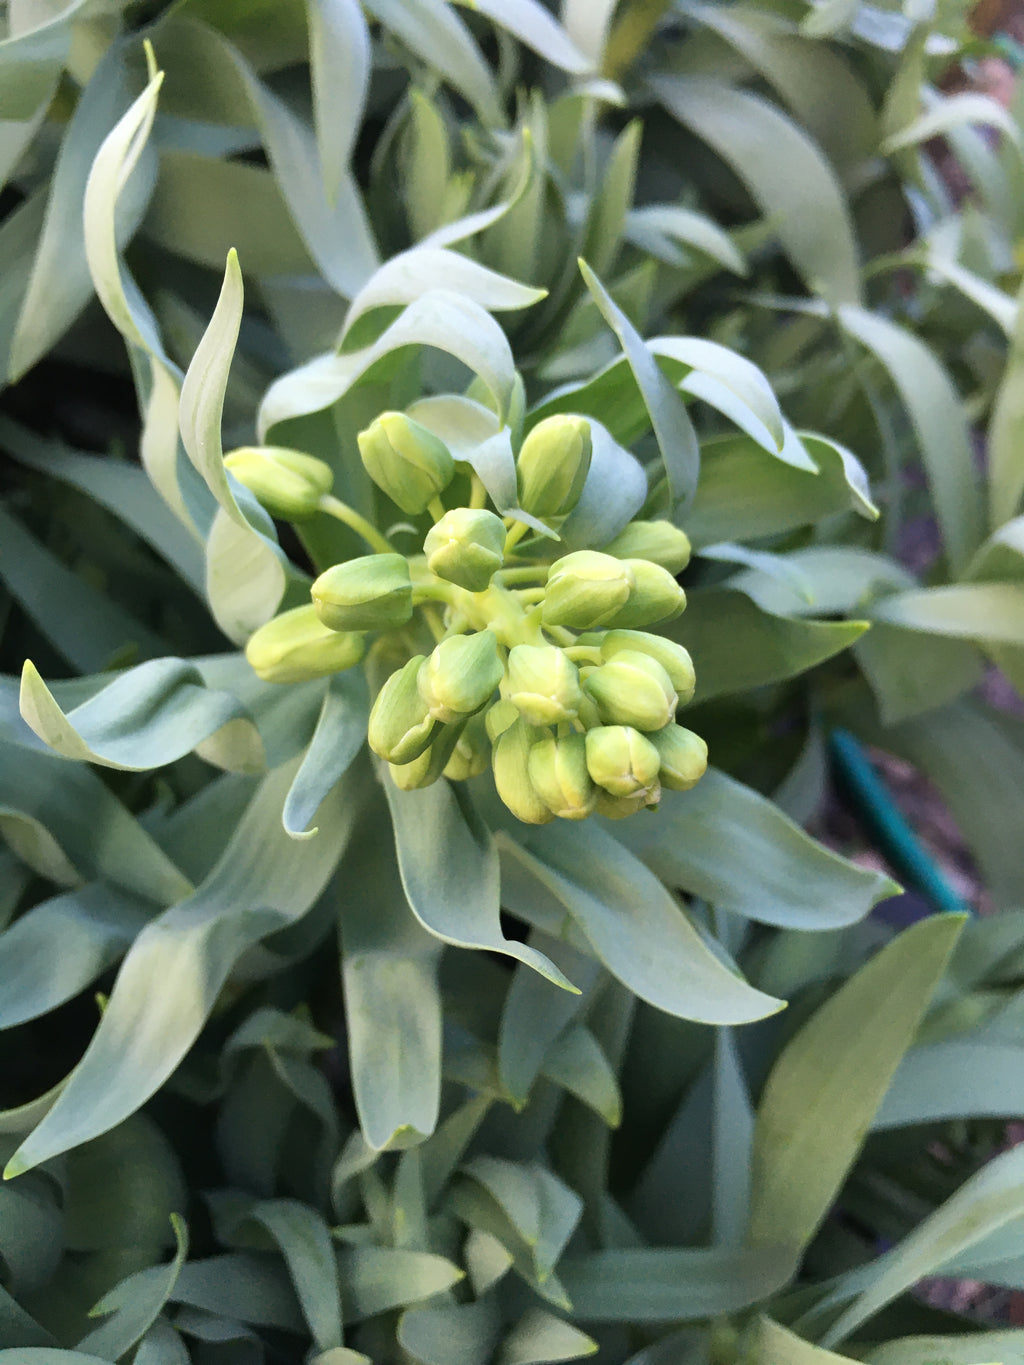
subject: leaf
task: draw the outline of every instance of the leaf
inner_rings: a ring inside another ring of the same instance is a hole
[[[391,815],[402,883],[411,909],[423,927],[441,941],[461,947],[495,950],[527,964],[556,984],[575,993],[576,987],[542,954],[526,945],[505,938],[500,927],[498,857],[490,831],[466,814],[448,781],[442,780],[426,788],[402,793],[388,780],[384,784]]]
[[[100,1357],[115,1360],[126,1353],[151,1327],[172,1292],[188,1253],[188,1239],[185,1224],[179,1215],[172,1213],[171,1220],[177,1243],[176,1255],[168,1266],[153,1267],[131,1275],[104,1296],[91,1311],[91,1315],[110,1314],[107,1320],[90,1332],[76,1344],[87,1352],[96,1352]]]
[[[502,847],[520,860],[567,909],[607,969],[640,998],[673,1015],[708,1023],[738,1023],[766,1017],[781,1008],[783,1003],[752,988],[728,968],[708,948],[679,905],[651,872],[594,820],[565,829],[559,824],[543,827],[521,827],[501,835]]]
[[[802,130],[765,99],[710,78],[697,76],[656,76],[651,83],[656,95],[669,112],[710,146],[736,172],[776,231],[790,260],[810,290],[834,305],[858,303],[861,295],[857,246],[845,200],[833,171],[814,142]]]
[[[956,1336],[934,1337],[906,1337],[885,1344],[870,1351],[866,1357],[870,1365],[932,1365],[939,1360],[944,1365],[990,1365],[997,1360],[1002,1365],[1024,1365],[1024,1332],[1008,1330],[988,1332],[972,1332]]]
[[[14,519],[0,507],[0,534],[4,547],[0,576],[6,587],[59,652],[80,672],[96,672],[110,666],[111,661],[127,649],[151,658],[168,652],[160,637],[136,619],[116,601],[62,563]]]
[[[441,1305],[411,1310],[403,1314],[399,1322],[397,1336],[399,1344],[411,1359],[424,1365],[476,1365],[489,1358],[499,1330],[496,1306],[487,1299],[469,1303]]]
[[[1024,1214],[1024,1149],[1017,1147],[993,1158],[900,1242],[896,1247],[874,1263],[869,1283],[823,1337],[822,1345],[830,1347],[838,1344],[892,1300],[923,1278]]]
[[[653,338],[648,345],[660,360],[670,362],[662,368],[675,378],[681,366],[686,368],[677,381],[684,390],[711,403],[752,435],[763,448],[785,459],[789,458],[786,425],[771,387],[764,374],[751,362],[729,348],[703,338],[670,336]]]
[[[956,1038],[912,1049],[902,1061],[872,1127],[883,1129],[956,1118],[1013,1116],[1022,1108],[1022,1049],[1014,1041],[990,1036],[982,1035],[967,1039]]]
[[[616,1075],[593,1033],[586,1027],[580,1025],[569,1028],[559,1036],[548,1050],[543,1067],[544,1076],[569,1092],[599,1115],[610,1128],[618,1128],[622,1117],[622,1100]]]
[[[224,1317],[259,1326],[278,1328],[296,1334],[303,1334],[308,1331],[293,1289],[283,1266],[273,1258],[247,1253],[234,1253],[189,1261],[183,1268],[171,1296],[172,1300]]]
[[[947,373],[923,341],[904,328],[877,313],[845,305],[838,311],[842,328],[875,356],[887,371],[912,424],[928,478],[947,556],[953,573],[961,572],[982,539],[981,511],[968,429],[960,397]]]
[[[584,488],[577,504],[559,530],[567,549],[581,548],[604,544],[613,539],[642,507],[647,495],[647,478],[638,461],[611,437],[601,423],[591,420],[592,458]]]
[[[889,726],[953,702],[980,682],[985,670],[985,658],[977,648],[958,639],[923,634],[873,621],[871,629],[854,644],[853,653],[875,696],[883,724]]]
[[[39,903],[23,915],[0,936],[0,975],[7,983],[0,1005],[0,1028],[10,1028],[49,1012],[81,992],[122,954],[150,917],[153,906],[99,881]],[[61,953],[54,955],[55,943],[61,944]]]
[[[627,213],[624,232],[627,240],[670,264],[683,265],[686,261],[685,254],[676,247],[677,242],[696,249],[739,276],[746,276],[750,270],[732,238],[708,216],[673,204],[652,204],[630,209]]]
[[[662,628],[663,633],[685,645],[695,659],[697,680],[696,700],[700,702],[722,695],[734,695],[755,687],[790,679],[845,650],[863,635],[869,623],[798,620],[765,612],[743,593],[726,587],[690,592],[686,611],[680,620]]]
[[[349,333],[358,319],[376,308],[409,304],[434,289],[441,288],[470,300],[489,311],[525,309],[546,296],[546,290],[529,287],[487,268],[459,253],[438,247],[419,245],[391,258],[376,271],[353,299],[346,317],[344,335]]]
[[[365,741],[369,702],[363,674],[352,672],[338,675],[330,679],[313,735],[284,803],[282,821],[285,831],[293,838],[304,839],[317,835],[317,827],[309,828],[320,805],[345,773],[362,748]]]
[[[558,939],[533,935],[533,942],[542,942],[547,955],[567,977],[580,985],[579,995],[557,990],[535,972],[523,966],[516,967],[505,998],[498,1038],[498,1062],[501,1081],[516,1104],[525,1104],[553,1044],[584,1007],[598,975],[598,968],[592,960]]]
[[[358,0],[309,0],[307,11],[310,34],[310,67],[314,101],[314,116],[326,198],[330,204],[336,201],[343,171],[349,165],[362,120],[372,66],[369,31]]]
[[[849,1357],[837,1355],[805,1341],[786,1328],[762,1315],[752,1332],[751,1359],[759,1365],[774,1365],[775,1361],[785,1361],[787,1365],[856,1365]]]
[[[983,584],[964,584],[892,594],[871,605],[870,616],[909,629],[962,638],[1016,644],[1024,643],[1024,583],[987,583]]]
[[[777,1248],[759,1247],[733,1250],[657,1248],[601,1251],[565,1257],[558,1267],[572,1301],[574,1317],[584,1322],[660,1323],[704,1319],[738,1311],[762,1300],[786,1283],[791,1268]]]
[[[375,835],[386,815],[376,803],[342,866],[342,883],[346,891],[338,916],[349,1052],[356,1109],[366,1142],[375,1150],[412,1145],[434,1131],[440,1107],[442,1010],[436,974],[441,947],[409,911],[393,853],[380,845]]]
[[[939,99],[934,106],[905,127],[889,135],[882,143],[879,149],[885,156],[904,148],[915,146],[947,133],[958,126],[980,124],[997,129],[1014,143],[1019,145],[1020,131],[1012,115],[995,99],[978,92],[963,92]]]
[[[340,1347],[342,1340],[342,1312],[336,1261],[328,1227],[317,1211],[291,1198],[255,1202],[245,1213],[245,1219],[262,1225],[281,1249],[317,1349],[328,1350]]]
[[[616,0],[562,0],[561,9],[562,22],[571,39],[589,59],[594,69],[601,69],[610,26]]]
[[[579,1195],[553,1173],[538,1163],[514,1162],[485,1155],[470,1158],[463,1168],[464,1174],[481,1187],[499,1207],[532,1264],[532,1273],[541,1284],[550,1277],[581,1217],[583,1205]]]
[[[556,22],[538,0],[455,0],[473,11],[484,14],[494,23],[506,29],[546,61],[573,75],[586,75],[595,69],[594,65],[574,43],[564,27]]]
[[[723,911],[782,927],[807,930],[837,928],[859,922],[878,901],[899,893],[896,884],[880,873],[853,864],[811,838],[767,798],[711,767],[696,786],[686,793],[664,792],[656,819],[623,822],[617,837],[667,885],[679,887]]]
[[[861,1145],[898,1064],[915,1034],[963,924],[963,916],[934,916],[910,928],[870,960],[825,1003],[787,1044],[771,1071],[760,1100],[755,1127],[749,1245],[787,1243],[796,1255],[811,1239],[827,1213]]]
[[[157,659],[121,674],[84,703],[65,714],[31,662],[26,660],[22,675],[20,706],[22,717],[43,742],[64,758],[92,762],[120,770],[141,771],[163,766],[196,749],[216,758],[232,771],[262,772],[265,757],[259,734],[241,703],[227,692],[212,691],[203,686],[200,672],[180,659]]]
[[[584,1358],[597,1352],[598,1344],[571,1324],[543,1309],[531,1308],[521,1316],[503,1340],[497,1359],[497,1365],[539,1365],[543,1362],[557,1362]]]
[[[995,530],[1017,513],[1024,488],[1024,469],[1019,459],[1020,435],[1024,420],[1024,284],[1017,299],[1015,325],[1005,366],[993,405],[987,433],[989,469],[989,519],[991,529]]]
[[[408,1250],[371,1246],[350,1246],[336,1252],[343,1293],[346,1316],[358,1321],[407,1304],[416,1303],[447,1291],[464,1278],[464,1274],[450,1261],[439,1255]]]
[[[635,378],[651,420],[665,467],[671,504],[690,504],[696,490],[699,472],[700,454],[695,431],[682,400],[659,368],[650,349],[587,264],[581,260],[579,266],[588,288],[605,320],[618,339]]]
[[[266,935],[299,920],[321,894],[350,833],[353,813],[341,787],[321,806],[322,837],[308,842],[291,841],[280,826],[280,804],[294,776],[294,763],[266,777],[211,874],[193,895],[154,919],[136,939],[124,961],[97,1030],[55,1104],[7,1165],[8,1178],[106,1131],[138,1109],[175,1069],[205,1024],[232,969],[243,953]]]
[[[409,51],[443,77],[468,100],[485,123],[501,125],[502,121],[500,106],[490,69],[462,21],[442,0],[367,0],[366,7],[382,24],[402,40]]]

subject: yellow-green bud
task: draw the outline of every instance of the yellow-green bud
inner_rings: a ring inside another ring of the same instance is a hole
[[[610,630],[600,641],[601,654],[607,660],[625,651],[637,651],[656,659],[666,671],[681,705],[691,701],[695,688],[695,674],[692,659],[685,647],[664,637],[634,630]]]
[[[376,753],[395,765],[404,765],[419,757],[429,745],[438,721],[430,715],[417,687],[417,676],[426,656],[416,656],[388,678],[378,695],[370,712],[367,730],[369,747]]]
[[[355,633],[341,633],[330,630],[321,623],[312,605],[304,605],[281,614],[259,628],[249,639],[245,652],[247,660],[259,677],[268,682],[285,683],[299,682],[344,671],[358,663],[365,653],[365,636]]]
[[[559,738],[547,737],[534,744],[530,750],[528,758],[528,775],[534,789],[556,817],[574,820],[584,819],[593,811],[597,798],[597,789],[588,771],[584,735],[575,733]]]
[[[334,566],[323,573],[313,583],[311,593],[320,620],[333,630],[383,630],[406,625],[413,615],[412,588],[407,560],[399,553],[362,556]]]
[[[224,457],[224,465],[236,479],[252,492],[258,501],[272,516],[292,521],[308,518],[318,511],[321,497],[330,492],[333,485],[333,473],[329,465],[317,458],[291,449],[275,447],[240,447]]]
[[[511,812],[524,823],[539,825],[550,822],[556,817],[534,788],[529,776],[529,752],[542,733],[523,720],[519,719],[498,737],[492,748],[492,768],[498,795]]]
[[[691,544],[686,533],[666,520],[651,521],[635,521],[626,526],[604,549],[606,553],[625,559],[644,559],[659,565],[673,575],[680,573],[688,564],[691,556]]]
[[[400,790],[409,791],[431,785],[441,777],[450,759],[463,727],[461,723],[456,725],[442,725],[436,730],[429,746],[416,758],[405,764],[389,764],[389,771],[393,781]]]
[[[552,563],[548,573],[546,593],[542,608],[542,619],[546,626],[567,626],[585,630],[604,625],[613,619],[626,604],[635,581],[632,569],[628,563],[597,551],[581,550],[569,554]]]
[[[485,717],[486,732],[493,743],[519,719],[519,711],[510,700],[503,698],[489,708]]]
[[[657,749],[649,738],[630,726],[606,726],[587,731],[585,738],[587,767],[591,777],[597,784],[612,796],[621,797],[645,796],[657,791],[661,759]]]
[[[490,630],[484,630],[473,634],[452,636],[438,644],[421,669],[418,679],[419,690],[432,715],[441,721],[450,722],[470,715],[485,705],[502,679],[504,672],[496,638]]]
[[[684,791],[692,788],[704,774],[707,767],[708,751],[706,742],[698,734],[673,723],[661,731],[648,736],[651,742],[658,751],[661,759],[661,766],[659,772],[661,784],[668,789]]]
[[[669,571],[643,558],[619,561],[631,570],[634,582],[628,599],[623,607],[603,622],[609,628],[639,628],[675,618],[685,609],[686,595]]]
[[[562,517],[571,512],[579,500],[590,468],[592,449],[590,424],[584,417],[560,414],[545,419],[532,429],[523,442],[517,460],[520,507],[540,518]]]
[[[486,731],[485,718],[477,713],[468,721],[456,741],[450,757],[444,769],[444,776],[453,781],[467,780],[480,775],[488,769],[490,757],[490,743]]]
[[[444,442],[426,428],[401,412],[385,412],[356,437],[364,466],[374,483],[406,513],[416,515],[423,512],[431,501],[445,489],[454,475],[454,459]]]
[[[559,647],[552,645],[536,645],[518,644],[511,649],[508,659],[507,680],[504,690],[519,712],[529,723],[539,726],[552,724],[576,718],[582,698],[579,672],[576,666]]]
[[[594,702],[605,725],[632,726],[641,731],[658,731],[673,720],[678,699],[667,672],[657,660],[637,651],[622,651],[611,660],[589,674],[584,683],[584,690]]]
[[[644,809],[655,809],[660,798],[660,788],[656,788],[649,792],[643,792],[632,796],[622,797],[613,796],[600,789],[596,804],[596,813],[609,819],[616,820],[627,818]]]
[[[486,509],[457,508],[448,511],[426,536],[423,546],[429,569],[437,576],[472,592],[480,592],[487,588],[494,573],[503,563],[506,532],[502,519]]]

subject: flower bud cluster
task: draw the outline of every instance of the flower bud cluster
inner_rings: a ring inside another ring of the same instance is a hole
[[[694,669],[686,648],[646,629],[676,617],[686,605],[677,577],[691,553],[686,534],[667,521],[634,521],[605,547],[551,555],[559,541],[532,535],[528,524],[488,509],[485,488],[470,468],[457,462],[440,438],[401,412],[382,413],[357,439],[362,462],[373,483],[405,514],[431,520],[418,553],[401,554],[377,528],[333,497],[331,467],[312,457],[275,448],[246,448],[227,457],[226,466],[274,515],[301,521],[319,512],[339,517],[366,539],[374,551],[328,567],[312,584],[310,604],[285,612],[254,633],[245,652],[256,673],[268,681],[287,682],[328,675],[366,659],[370,676],[380,678],[382,661],[406,658],[380,685],[368,721],[368,742],[403,791],[425,786],[442,776],[461,781],[492,771],[497,793],[515,816],[527,823],[582,819],[595,812],[617,819],[656,805],[663,789],[684,790],[695,785],[706,768],[707,747],[699,736],[676,723],[676,711],[694,696]],[[521,444],[517,459],[519,505],[555,532],[581,498],[591,463],[590,426],[584,417],[560,414],[536,424]],[[441,498],[460,483],[469,505],[446,506]]]

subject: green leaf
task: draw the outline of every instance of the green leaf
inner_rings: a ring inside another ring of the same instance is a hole
[[[666,336],[653,338],[649,343],[650,348],[661,361],[670,363],[662,366],[684,391],[709,403],[750,433],[763,448],[785,460],[790,458],[787,428],[768,380],[759,368],[730,348],[703,338]],[[799,451],[799,458],[804,467],[812,467],[806,451]]]
[[[349,836],[354,812],[342,785],[321,805],[321,838],[304,842],[292,841],[280,826],[280,806],[294,776],[294,762],[266,777],[212,873],[193,895],[154,919],[136,939],[124,961],[96,1033],[54,1105],[7,1165],[8,1178],[106,1131],[138,1109],[172,1073],[200,1032],[237,960],[262,937],[301,919],[320,895]]]
[[[961,126],[980,124],[997,129],[1014,143],[1020,142],[1020,130],[1011,113],[995,99],[978,92],[963,92],[939,99],[932,108],[898,131],[890,134],[882,143],[880,149],[886,155],[901,149],[919,145]]]
[[[1021,433],[1024,428],[1024,303],[1024,284],[1017,299],[1016,321],[1005,366],[992,409],[987,435],[989,467],[989,519],[991,528],[995,530],[1017,513],[1024,488],[1024,474],[1019,457]]]
[[[493,1301],[481,1300],[473,1303],[441,1305],[410,1310],[403,1314],[399,1322],[397,1335],[400,1346],[413,1360],[425,1365],[479,1365],[480,1361],[489,1359],[499,1331],[499,1324],[496,1306]]]
[[[365,1140],[374,1150],[407,1145],[425,1138],[436,1126],[440,1104],[442,1007],[436,977],[441,944],[420,926],[407,904],[394,856],[375,836],[387,814],[375,802],[342,865],[341,882],[346,892],[338,914],[350,1063],[356,1108]]]
[[[853,653],[874,694],[883,724],[889,726],[950,703],[975,687],[981,680],[985,670],[985,658],[974,646],[958,639],[927,635],[873,621],[871,629],[854,644]]]
[[[874,603],[868,611],[872,617],[904,628],[960,638],[1016,644],[1024,644],[1024,583],[985,583],[981,584],[964,584],[893,594]]]
[[[788,256],[810,290],[821,295],[833,305],[858,303],[861,295],[857,246],[843,193],[833,171],[815,143],[800,128],[765,99],[710,78],[695,76],[656,76],[652,82],[655,93],[667,110],[716,151],[743,181],[766,218],[773,223]]]
[[[870,960],[823,1005],[788,1043],[769,1075],[758,1107],[754,1144],[751,1218],[748,1235],[750,1245],[787,1243],[795,1256],[811,1239],[827,1213],[857,1153],[902,1056],[912,1040],[964,922],[962,916],[941,915],[914,925]]]
[[[502,119],[499,100],[490,69],[462,21],[443,0],[367,0],[366,7],[383,25],[398,37],[418,60],[424,61],[465,97],[485,123],[501,125]]]
[[[484,949],[500,952],[523,962],[562,988],[575,992],[576,988],[546,956],[528,946],[505,938],[500,925],[499,876],[497,852],[490,831],[462,807],[452,786],[443,779],[426,788],[402,793],[389,780],[384,783],[392,820],[402,884],[413,913],[426,930],[442,941],[460,947]]]
[[[588,288],[605,320],[619,341],[648,411],[665,467],[671,502],[687,505],[692,499],[698,482],[700,453],[695,431],[684,404],[670,382],[660,370],[651,350],[587,264],[581,260],[579,266]]]
[[[494,23],[506,29],[548,62],[573,75],[585,75],[594,70],[594,65],[572,40],[564,27],[557,23],[538,0],[455,0],[467,8],[485,15]]]
[[[573,1095],[600,1116],[610,1128],[618,1128],[622,1117],[622,1100],[616,1075],[594,1034],[586,1027],[578,1025],[566,1029],[549,1048],[543,1064],[543,1075]]]
[[[316,1211],[291,1198],[256,1202],[245,1211],[245,1220],[261,1224],[281,1249],[316,1346],[320,1351],[340,1347],[342,1340],[342,1311],[336,1260],[328,1226]]]
[[[329,682],[313,735],[285,801],[282,814],[283,827],[291,837],[302,839],[312,837],[318,832],[316,827],[309,828],[321,803],[347,771],[365,742],[369,703],[364,676],[355,670],[333,677]]]
[[[684,644],[696,660],[697,701],[744,692],[752,688],[793,678],[850,647],[868,628],[868,621],[841,622],[800,620],[765,612],[744,593],[727,587],[696,590],[688,595],[688,608],[681,619],[662,629],[663,633]]]
[[[929,482],[949,564],[955,574],[962,570],[982,539],[981,511],[968,428],[961,399],[946,371],[923,341],[906,329],[877,313],[846,305],[839,310],[839,320],[844,330],[874,355],[885,368],[911,421]]]
[[[747,263],[731,237],[709,216],[671,204],[653,204],[631,209],[627,214],[624,231],[627,240],[670,264],[681,265],[686,264],[686,255],[675,246],[680,243],[700,251],[734,273],[745,277],[750,272]]]
[[[919,1281],[1024,1214],[1024,1149],[1016,1148],[995,1157],[956,1191],[956,1193],[925,1219],[891,1251],[874,1263],[868,1284],[822,1338],[822,1344],[830,1347],[838,1344],[892,1300]]]
[[[171,1296],[173,1300],[216,1315],[254,1325],[277,1328],[296,1334],[304,1334],[308,1331],[299,1305],[284,1267],[273,1258],[245,1253],[234,1253],[190,1261],[183,1268]]]
[[[111,1314],[108,1320],[90,1332],[76,1344],[87,1352],[93,1352],[110,1360],[116,1360],[127,1352],[151,1327],[171,1294],[187,1256],[188,1240],[185,1224],[179,1215],[172,1214],[171,1219],[177,1243],[176,1253],[169,1265],[151,1268],[131,1275],[103,1297],[91,1311],[91,1315]]]
[[[447,1291],[464,1278],[464,1274],[450,1261],[439,1255],[408,1250],[371,1246],[353,1246],[336,1251],[346,1316],[358,1321],[407,1304],[416,1303]]]
[[[973,1332],[956,1336],[934,1337],[907,1337],[887,1343],[870,1351],[865,1358],[871,1365],[933,1365],[940,1361],[945,1365],[990,1365],[997,1361],[1002,1365],[1024,1365],[1024,1331]]]
[[[501,835],[502,847],[516,858],[565,906],[601,961],[632,993],[675,1016],[707,1023],[740,1023],[762,1018],[779,1010],[783,1003],[752,988],[728,968],[709,949],[680,906],[658,879],[595,820],[566,829],[558,823],[545,827],[521,827]]]
[[[254,773],[264,770],[263,746],[257,730],[241,703],[228,693],[207,690],[197,669],[179,659],[157,659],[121,674],[82,704],[65,714],[30,661],[26,661],[22,675],[20,706],[22,717],[43,742],[64,758],[92,762],[120,770],[140,771],[163,766],[195,750],[230,770]]]
[[[598,1344],[571,1324],[543,1309],[531,1307],[515,1324],[503,1340],[497,1359],[497,1365],[540,1365],[547,1362],[559,1362],[584,1358],[597,1352]]]
[[[583,1205],[579,1195],[553,1173],[539,1163],[515,1162],[479,1154],[463,1166],[463,1173],[481,1187],[499,1207],[525,1250],[537,1280],[542,1283],[550,1277],[582,1214]]]
[[[761,1316],[751,1334],[750,1355],[751,1365],[775,1365],[775,1361],[785,1361],[787,1365],[856,1365],[849,1357],[837,1355],[805,1341],[786,1328],[766,1317]]]
[[[349,165],[362,120],[372,64],[368,28],[358,0],[309,0],[307,11],[310,34],[310,65],[314,99],[314,116],[326,197],[329,203],[335,202],[340,188],[343,170]]]
[[[952,1039],[912,1049],[901,1062],[873,1126],[882,1129],[955,1118],[1012,1116],[1021,1110],[1024,1091],[1021,1047],[1011,1040],[982,1033],[971,1039]]]
[[[737,1250],[654,1248],[602,1251],[563,1258],[559,1270],[572,1301],[574,1317],[584,1322],[654,1323],[704,1319],[738,1311],[762,1300],[786,1283],[792,1268],[778,1248],[757,1247]]]
[[[853,864],[811,838],[768,799],[712,767],[691,791],[684,793],[664,792],[656,819],[623,822],[617,837],[669,886],[677,886],[723,911],[786,928],[817,930],[842,927],[860,921],[877,902],[900,891],[886,875]]]
[[[647,495],[647,478],[638,461],[613,439],[601,423],[591,419],[592,459],[583,491],[577,504],[560,529],[560,534],[567,548],[572,549],[604,544],[614,537],[642,507]]]
[[[499,1074],[508,1093],[518,1105],[524,1104],[553,1044],[585,1006],[599,971],[594,961],[558,939],[533,934],[531,942],[542,943],[547,957],[554,962],[567,978],[579,984],[580,994],[556,990],[535,972],[521,965],[515,969],[504,1003],[498,1039]]]

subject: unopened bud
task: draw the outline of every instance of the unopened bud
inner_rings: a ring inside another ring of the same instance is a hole
[[[685,704],[691,700],[695,689],[695,675],[693,663],[689,652],[680,644],[661,636],[634,630],[609,630],[600,641],[601,654],[606,661],[625,651],[636,651],[656,659],[667,672],[680,704]]]
[[[550,565],[541,617],[546,626],[567,626],[585,630],[601,626],[611,621],[626,604],[634,584],[634,576],[630,565],[609,555],[583,549],[569,554]]]
[[[686,599],[684,591],[667,570],[645,559],[629,559],[620,562],[631,570],[634,582],[629,597],[624,606],[603,623],[610,628],[638,628],[673,619],[685,609]]]
[[[291,449],[275,447],[240,447],[224,457],[224,465],[236,479],[252,492],[258,501],[272,516],[292,521],[308,518],[318,511],[321,497],[330,492],[333,485],[333,473],[329,465],[317,458]]]
[[[661,763],[659,774],[661,784],[668,789],[681,791],[691,789],[706,772],[708,751],[706,742],[697,734],[674,723],[663,730],[648,737],[660,755]]]
[[[556,817],[574,820],[584,819],[594,808],[597,798],[597,789],[588,771],[584,735],[575,733],[559,738],[547,737],[534,744],[530,751],[528,761],[528,774],[534,789]]]
[[[478,714],[469,719],[456,740],[450,757],[444,769],[444,776],[453,781],[467,780],[480,775],[488,769],[490,756],[490,742],[487,735],[485,718]]]
[[[543,734],[520,718],[497,738],[492,750],[492,768],[498,795],[511,812],[524,823],[538,825],[548,823],[556,817],[534,788],[529,776],[529,751]]]
[[[678,574],[688,565],[691,555],[691,544],[686,533],[666,520],[630,522],[610,543],[603,547],[605,552],[624,559],[645,559],[665,569],[672,575]]]
[[[400,790],[408,791],[430,786],[441,777],[451,757],[464,725],[460,722],[454,725],[441,725],[434,732],[430,745],[416,758],[405,764],[388,764],[391,777]]]
[[[419,757],[429,745],[437,723],[430,714],[417,688],[417,676],[426,656],[416,656],[388,678],[378,695],[370,712],[368,723],[368,744],[373,751],[393,764],[404,765]]]
[[[437,576],[472,592],[480,592],[487,588],[493,575],[503,562],[506,532],[502,519],[486,509],[455,508],[449,511],[427,534],[423,547],[430,570]]]
[[[592,451],[590,423],[583,417],[560,414],[545,419],[532,429],[523,442],[517,461],[520,505],[526,511],[540,518],[562,517],[571,512],[579,500],[590,468]]]
[[[632,796],[618,797],[599,789],[595,810],[597,814],[613,820],[618,820],[630,817],[642,810],[656,808],[661,795],[660,788],[656,787],[649,791],[638,793]]]
[[[454,475],[454,459],[444,442],[426,428],[400,412],[385,412],[356,437],[364,466],[374,483],[406,513],[416,515],[423,512],[431,501],[445,489]]]
[[[485,716],[485,724],[487,733],[492,743],[518,720],[519,716],[518,710],[514,704],[506,698],[502,698],[488,709]]]
[[[333,630],[383,630],[406,625],[413,615],[412,589],[407,559],[396,553],[362,556],[334,566],[319,576],[312,585],[311,594],[321,621]]]
[[[576,718],[582,698],[579,673],[576,666],[559,647],[552,645],[520,645],[513,646],[509,654],[505,693],[528,722],[539,727]]]
[[[612,796],[627,797],[652,794],[658,787],[658,776],[661,760],[658,750],[649,738],[630,726],[616,725],[596,728],[587,732],[585,738],[587,767],[591,777],[597,784]]]
[[[631,726],[642,731],[658,731],[673,720],[678,700],[666,670],[657,660],[637,651],[624,651],[588,675],[584,684],[585,693],[594,701],[604,724]]]
[[[436,646],[419,673],[418,686],[432,716],[448,723],[463,718],[484,707],[505,674],[496,639],[492,631],[486,630],[472,634],[452,636]]]
[[[312,605],[304,605],[281,614],[259,628],[249,639],[245,652],[247,660],[257,675],[265,681],[279,683],[295,683],[340,672],[358,664],[365,652],[365,636],[357,633],[342,633],[330,630],[321,623]]]

